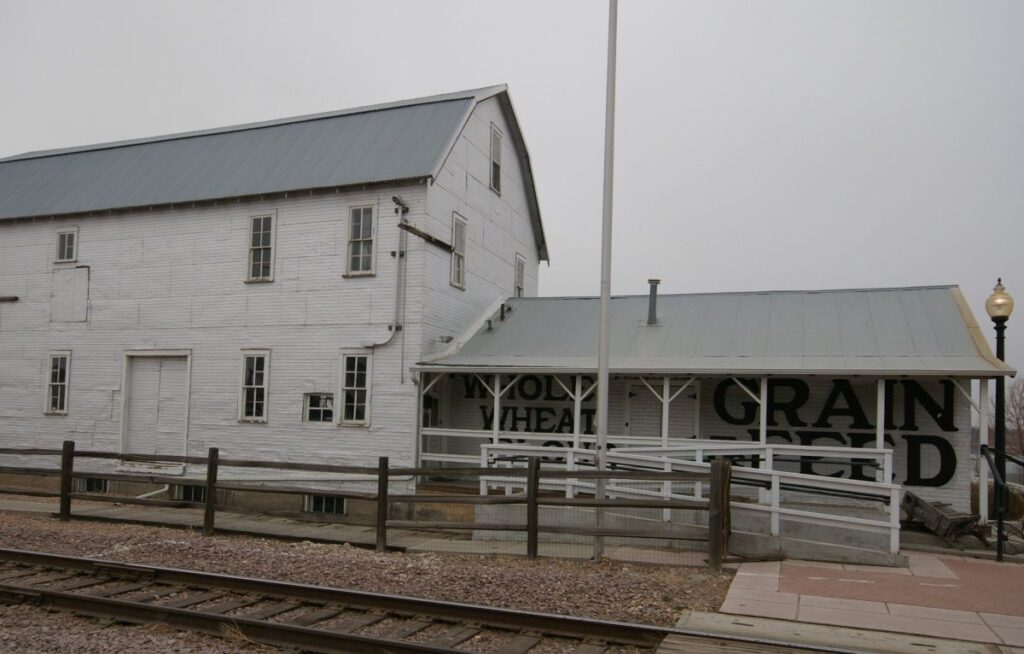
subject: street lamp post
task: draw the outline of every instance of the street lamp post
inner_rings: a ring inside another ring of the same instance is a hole
[[[997,538],[997,561],[1003,561],[1004,520],[1008,498],[1006,489],[1005,396],[1005,378],[1000,374],[996,379],[994,444],[996,454],[995,461],[997,474],[1002,483],[996,486]],[[1000,278],[986,302],[986,310],[994,324],[996,335],[996,356],[1001,361],[1005,361],[1005,334],[1006,324],[1013,310],[1013,298],[1005,291]],[[979,493],[988,490],[979,488]]]

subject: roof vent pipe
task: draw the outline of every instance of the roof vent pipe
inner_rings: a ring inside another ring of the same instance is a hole
[[[649,307],[647,323],[649,325],[653,325],[657,324],[657,288],[660,283],[660,279],[649,279],[648,282],[650,286],[649,299]]]

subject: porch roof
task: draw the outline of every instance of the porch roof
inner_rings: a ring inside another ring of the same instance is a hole
[[[1016,374],[993,355],[958,286],[935,286],[931,287],[661,295],[657,301],[658,324],[647,325],[648,296],[617,296],[611,302],[610,367],[615,374],[824,374],[890,376],[898,375],[987,377]],[[597,370],[599,299],[595,297],[510,298],[504,320],[490,311],[446,352],[417,364],[420,370],[468,370],[498,372],[588,372]]]

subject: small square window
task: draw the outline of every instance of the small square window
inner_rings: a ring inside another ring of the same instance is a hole
[[[332,422],[334,414],[333,409],[333,402],[334,398],[333,394],[325,393],[309,393],[305,395],[304,419],[308,422]]]
[[[59,231],[57,235],[56,253],[55,262],[74,262],[77,258],[77,229]]]
[[[336,515],[345,515],[345,499],[340,497],[317,495],[307,495],[305,501],[305,511],[311,513],[316,513]]]
[[[206,502],[206,487],[202,485],[179,485],[175,487],[176,489],[176,497],[179,501],[201,503]]]
[[[104,494],[108,492],[108,480],[104,479],[87,477],[89,478],[80,478],[76,479],[77,489],[80,492]]]

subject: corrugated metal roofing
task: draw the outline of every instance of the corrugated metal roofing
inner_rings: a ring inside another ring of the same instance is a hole
[[[0,161],[0,219],[85,212],[130,207],[138,207],[428,177],[474,103],[473,96],[352,113],[348,112],[150,139],[21,155]]]
[[[614,297],[611,304],[610,367],[614,372],[639,372],[811,374],[897,374],[987,376],[1013,373],[993,356],[957,286],[939,287],[673,295],[661,295],[658,300],[658,325],[646,325],[648,296]],[[599,299],[589,298],[521,298],[509,300],[512,312],[504,321],[492,319],[493,331],[479,330],[456,353],[420,364],[456,368],[597,370]]]

